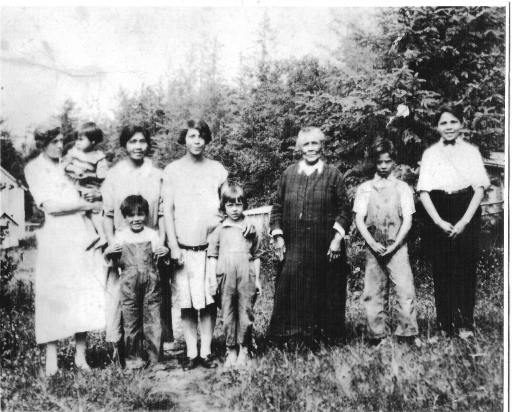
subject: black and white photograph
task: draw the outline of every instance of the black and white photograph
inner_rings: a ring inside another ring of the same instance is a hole
[[[510,1],[421,3],[302,1],[228,0],[215,4],[190,2],[65,5],[5,5],[0,8],[0,167],[0,329],[1,411],[329,412],[506,411],[509,407],[509,256]]]

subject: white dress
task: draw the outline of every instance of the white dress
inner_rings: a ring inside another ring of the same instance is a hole
[[[187,246],[200,246],[206,244],[208,236],[220,223],[222,216],[219,210],[220,202],[220,188],[227,179],[229,173],[219,162],[207,159],[200,165],[190,164],[183,158],[169,164],[164,170],[163,179],[163,197],[172,193],[174,201],[174,220],[177,239],[180,244]],[[207,274],[206,255],[206,249],[202,251],[195,251],[182,249],[184,260],[184,265],[175,269],[175,275],[177,298],[181,308],[188,308],[203,309],[207,305],[214,303],[214,299],[209,293],[209,285],[206,279],[216,274]]]
[[[105,328],[105,276],[100,251],[86,251],[88,237],[82,213],[58,216],[46,214],[43,228],[37,232],[38,253],[35,271],[35,331],[37,343],[45,343],[69,337],[75,333],[101,329]],[[72,182],[65,174],[63,169],[41,154],[26,166],[25,173],[29,188],[37,206],[41,208],[44,202],[53,201],[65,203],[79,201],[79,194]]]

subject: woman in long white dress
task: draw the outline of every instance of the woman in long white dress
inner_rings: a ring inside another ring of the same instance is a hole
[[[35,330],[37,344],[47,343],[46,362],[46,375],[52,375],[58,371],[57,354],[57,341],[74,335],[76,343],[75,364],[84,370],[89,368],[85,358],[86,340],[86,332],[105,328],[104,303],[104,290],[105,278],[99,250],[87,250],[88,235],[83,217],[86,211],[95,210],[101,207],[101,203],[83,200],[60,165],[63,148],[63,136],[59,127],[47,126],[38,129],[35,133],[36,143],[43,153],[28,163],[25,169],[25,176],[36,205],[45,212],[45,224],[38,234],[38,254],[35,272]]]

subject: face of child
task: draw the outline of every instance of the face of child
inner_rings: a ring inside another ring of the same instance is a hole
[[[441,115],[437,128],[442,138],[447,141],[451,141],[455,139],[460,135],[462,124],[459,119],[450,113],[446,112]]]
[[[195,157],[201,156],[205,148],[206,144],[204,138],[200,136],[199,130],[193,128],[189,128],[187,132],[185,140],[186,146],[188,152]]]
[[[227,216],[234,221],[235,221],[239,220],[242,216],[243,210],[243,203],[239,201],[235,201],[237,202],[228,202],[225,204],[225,208]]]
[[[76,140],[75,145],[75,147],[79,150],[83,152],[86,152],[92,149],[93,146],[90,140],[84,135],[79,135]]]
[[[322,149],[322,145],[318,137],[312,133],[308,133],[303,139],[301,147],[302,155],[304,160],[309,164],[315,164],[319,159],[321,155]]]
[[[140,232],[143,228],[143,224],[146,217],[147,216],[143,213],[139,212],[132,215],[126,216],[126,220],[132,232]]]
[[[56,159],[62,157],[63,147],[63,141],[64,139],[62,134],[59,134],[59,135],[49,142],[49,143],[43,150],[46,155],[51,158]]]
[[[390,156],[389,153],[385,153],[380,155],[376,163],[377,173],[380,176],[385,178],[389,176],[394,167],[394,162]]]
[[[143,160],[146,154],[148,148],[148,144],[143,134],[139,132],[135,134],[130,138],[126,144],[126,151],[130,159],[141,162]]]

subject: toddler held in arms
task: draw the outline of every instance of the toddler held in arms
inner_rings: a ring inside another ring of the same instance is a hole
[[[89,201],[95,201],[94,196],[99,195],[99,190],[108,170],[108,162],[105,155],[102,151],[96,150],[96,146],[103,141],[103,132],[96,124],[92,122],[82,124],[76,133],[74,146],[69,149],[62,161],[62,165],[67,175],[71,177],[76,182],[76,186],[82,197]],[[90,228],[91,238],[87,250],[93,246],[100,247],[107,243],[103,229],[101,212],[97,210],[86,212],[86,222],[91,222],[93,227]]]

